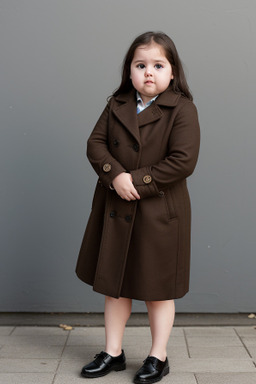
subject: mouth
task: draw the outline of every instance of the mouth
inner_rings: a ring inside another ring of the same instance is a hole
[[[154,84],[154,82],[150,80],[148,80],[144,83],[147,84]]]

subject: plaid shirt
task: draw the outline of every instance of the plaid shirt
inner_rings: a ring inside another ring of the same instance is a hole
[[[148,102],[145,104],[144,104],[142,99],[138,91],[136,92],[137,102],[137,114],[138,114],[148,107],[149,106],[150,106],[153,101],[158,97],[158,95],[154,97]]]

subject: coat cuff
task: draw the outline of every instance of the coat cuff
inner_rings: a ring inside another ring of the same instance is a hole
[[[132,179],[134,186],[139,194],[141,198],[145,198],[155,196],[159,194],[159,191],[156,185],[151,172],[150,167],[144,167],[139,169],[131,171]]]
[[[103,164],[99,173],[99,177],[104,186],[111,189],[115,189],[112,186],[112,182],[116,176],[123,172],[127,172],[126,171],[118,162],[109,161],[111,162],[105,163]]]

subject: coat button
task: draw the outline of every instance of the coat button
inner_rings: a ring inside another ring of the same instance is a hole
[[[134,151],[137,152],[139,151],[139,144],[135,143],[133,146]]]
[[[110,172],[111,168],[111,164],[107,163],[103,165],[103,171],[106,172]]]
[[[143,182],[146,184],[147,184],[151,183],[152,179],[153,178],[149,175],[145,175],[143,178]]]
[[[160,191],[159,194],[160,197],[163,197],[165,193],[163,192],[165,191]]]
[[[116,139],[115,138],[113,142],[114,146],[118,146],[119,144],[119,140]]]
[[[132,216],[130,215],[126,215],[125,218],[126,222],[131,222],[132,220]]]
[[[113,218],[116,216],[116,211],[111,211],[110,213],[110,217]]]

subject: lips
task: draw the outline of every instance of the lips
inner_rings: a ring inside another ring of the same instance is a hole
[[[153,84],[154,82],[149,80],[144,83],[146,84]]]

